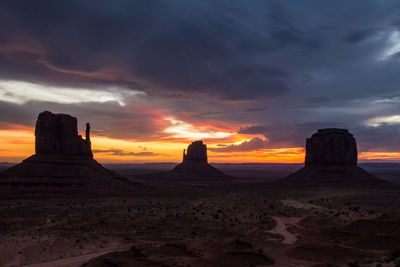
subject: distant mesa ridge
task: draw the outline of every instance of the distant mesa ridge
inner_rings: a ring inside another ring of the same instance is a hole
[[[90,124],[86,123],[86,138],[84,139],[78,134],[77,125],[77,118],[66,114],[54,114],[48,111],[45,111],[39,114],[36,124],[35,133],[35,154],[16,165],[6,170],[0,174],[0,189],[3,195],[37,196],[78,195],[85,196],[119,195],[131,192],[137,184],[130,182],[125,178],[116,173],[105,168],[94,159],[91,147],[90,134]]]
[[[386,182],[378,178],[357,166],[358,154],[356,141],[353,135],[346,129],[329,128],[325,129],[320,129],[309,138],[306,139],[306,147],[305,166],[282,180],[284,182],[294,183],[298,185],[321,185],[344,186],[360,185],[363,186],[374,186],[380,184],[385,184]]]

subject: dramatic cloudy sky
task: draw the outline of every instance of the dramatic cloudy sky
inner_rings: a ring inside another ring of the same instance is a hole
[[[217,0],[196,1],[184,0],[113,0],[70,0],[66,1],[42,0],[1,0],[0,5],[0,161],[17,161],[34,152],[33,126],[38,113],[46,109],[56,113],[67,113],[78,117],[80,131],[86,121],[91,122],[93,131],[93,146],[96,157],[103,162],[141,162],[178,161],[185,146],[193,140],[202,139],[209,145],[210,162],[301,162],[304,158],[304,140],[319,128],[334,127],[348,128],[357,138],[361,160],[382,161],[400,161],[400,0],[309,0],[305,1],[275,0],[251,0],[247,1]]]

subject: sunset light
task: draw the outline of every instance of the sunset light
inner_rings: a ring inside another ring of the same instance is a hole
[[[311,267],[324,266],[400,266],[400,0],[116,0],[0,0],[0,266],[119,266],[123,267],[138,266],[236,267],[251,266]]]
[[[229,133],[215,130],[207,127],[203,127],[195,128],[192,124],[172,118],[165,119],[172,124],[163,131],[166,133],[173,134],[172,136],[176,138],[181,138],[194,139],[192,140],[199,139],[220,139],[228,137],[233,135],[233,133]]]
[[[179,162],[182,158],[182,152],[188,143],[180,141],[176,142],[171,141],[155,140],[151,142],[144,142],[132,140],[117,139],[99,136],[92,136],[92,147],[95,155],[98,160],[105,163],[113,163],[122,162],[126,163],[165,162]],[[229,162],[236,163],[246,162],[263,163],[302,163],[304,160],[305,152],[303,147],[283,148],[277,148],[273,149],[265,148],[253,150],[219,152],[218,149],[221,148],[221,139],[215,143],[208,144],[210,162],[221,163]],[[1,154],[0,161],[18,162],[30,155],[34,154],[34,128],[21,128],[11,129],[13,130],[0,130],[0,140]],[[374,161],[390,161],[395,162],[400,161],[400,153],[396,152],[361,152],[358,159],[363,162]],[[197,140],[197,134],[206,136],[210,139],[217,138],[215,132],[208,134],[196,129],[193,136],[191,136],[192,132],[188,131],[186,135],[180,137]],[[229,142],[224,145],[240,145],[247,140],[243,139],[234,143]],[[234,135],[232,133],[228,134],[221,132],[221,138]]]
[[[0,100],[21,105],[31,101],[37,101],[50,102],[62,104],[72,104],[88,102],[95,102],[99,103],[110,102],[117,102],[121,107],[125,105],[124,99],[125,97],[137,94],[144,94],[141,92],[136,92],[129,90],[118,88],[112,88],[101,90],[93,90],[81,88],[72,88],[54,87],[25,82],[0,80]]]
[[[34,128],[38,114],[46,110],[78,117],[78,129],[83,137],[85,122],[91,123],[94,154],[102,162],[176,162],[181,160],[183,149],[193,141],[202,140],[207,144],[210,162],[262,162],[301,163],[304,159],[305,140],[319,128],[346,128],[356,137],[360,161],[398,162],[400,150],[400,105],[398,65],[400,50],[400,29],[391,2],[362,4],[363,8],[372,11],[355,22],[350,15],[339,18],[329,10],[346,9],[331,2],[324,9],[318,4],[300,8],[301,4],[275,3],[264,1],[249,4],[245,1],[232,3],[224,0],[217,5],[211,5],[206,1],[167,1],[163,4],[123,1],[117,4],[83,5],[82,14],[65,2],[65,15],[58,6],[30,5],[23,9],[11,1],[0,8],[2,14],[7,18],[0,30],[0,161],[20,161],[34,152]],[[44,18],[39,20],[29,15],[30,12]],[[360,7],[352,3],[350,10],[356,10]],[[316,16],[307,16],[308,9]],[[56,23],[52,22],[57,16],[61,20]]]

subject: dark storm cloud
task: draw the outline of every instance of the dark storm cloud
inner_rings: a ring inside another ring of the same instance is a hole
[[[396,52],[398,53],[395,53],[391,56],[394,58],[400,58],[400,52]]]
[[[165,113],[189,122],[231,123],[243,133],[261,134],[269,138],[269,148],[290,145],[304,145],[304,140],[318,128],[331,127],[346,127],[355,130],[363,150],[389,148],[384,135],[394,142],[398,130],[395,126],[382,124],[377,129],[365,125],[365,121],[374,117],[400,114],[395,104],[374,103],[374,99],[387,98],[398,92],[400,81],[398,70],[400,48],[395,46],[400,40],[400,2],[396,0],[379,1],[371,0],[346,1],[312,0],[306,2],[261,0],[247,1],[214,0],[202,1],[166,1],[90,0],[86,1],[18,0],[3,0],[0,5],[0,79],[27,81],[64,87],[98,88],[116,86],[146,91]],[[14,119],[15,123],[28,124],[38,112],[45,108],[78,114],[83,120],[94,121],[99,134],[122,138],[137,138],[145,140],[163,137],[159,114],[123,107],[119,107],[115,103],[75,105],[28,103],[20,106],[1,102],[0,107],[4,114],[0,118],[3,123]]]
[[[312,1],[305,6],[284,1],[269,1],[233,2],[225,0],[197,1],[94,1],[12,1],[2,1],[0,12],[3,18],[0,25],[0,36],[9,47],[0,54],[7,63],[1,67],[3,78],[23,78],[22,72],[27,78],[56,83],[83,83],[87,86],[110,82],[143,88],[154,94],[161,93],[165,90],[182,91],[195,93],[202,92],[228,98],[244,98],[267,97],[285,94],[294,86],[291,82],[292,73],[299,71],[299,63],[309,69],[307,61],[318,67],[324,63],[341,37],[352,43],[358,43],[374,35],[378,30],[370,30],[370,24],[376,23],[382,28],[397,17],[387,16],[382,20],[385,11],[389,16],[397,5],[390,1],[384,4],[378,4],[374,1],[367,1],[348,3],[325,3],[326,7],[318,1]],[[315,62],[315,56],[321,58]]]
[[[331,101],[331,99],[325,97],[319,96],[321,97],[313,97],[307,100],[308,102],[308,103],[312,104],[321,103],[326,103]]]
[[[253,108],[250,108],[245,110],[245,112],[257,112],[264,111],[268,109],[267,107],[257,107]]]
[[[306,73],[302,74],[302,80],[305,82],[310,82],[314,80],[314,78],[309,74]]]
[[[2,101],[0,101],[0,122],[4,123],[15,124],[34,127],[34,124],[32,123],[37,115],[36,114],[31,112],[32,111],[28,108],[23,108],[19,105],[14,104]]]
[[[329,122],[309,122],[305,123],[286,125],[275,125],[271,126],[265,125],[256,125],[240,128],[238,132],[244,134],[259,134],[264,136],[269,140],[264,142],[265,148],[295,147],[304,147],[306,138],[310,137],[317,129],[324,128],[331,128],[333,127],[342,128],[345,126],[341,123]]]
[[[400,123],[392,124],[383,123],[376,126],[370,126],[354,123],[332,122],[319,122],[318,121],[300,124],[296,124],[285,127],[271,127],[259,125],[239,129],[239,133],[250,134],[261,134],[268,138],[269,142],[265,144],[267,148],[292,147],[290,146],[305,147],[306,138],[312,137],[310,136],[319,129],[328,128],[342,128],[349,129],[356,139],[357,141],[359,152],[374,151],[400,151]]]
[[[385,123],[375,127],[369,126],[359,126],[353,129],[353,134],[356,136],[359,147],[359,150],[364,151],[400,151],[400,124],[395,124],[391,125]],[[379,148],[378,148],[376,144],[379,144]]]
[[[368,38],[373,36],[376,32],[372,30],[368,29],[364,30],[361,30],[350,33],[343,38],[344,40],[345,41],[351,44],[355,44],[363,41],[368,39]]]
[[[239,144],[234,144],[222,146],[221,145],[217,147],[213,148],[208,148],[208,150],[215,152],[239,152],[252,151],[269,148],[268,147],[268,140],[262,139],[258,137],[255,137],[248,141],[245,141]]]
[[[358,41],[376,32],[368,29],[347,30],[339,24],[349,24],[347,12],[358,6],[354,4],[333,5],[336,9],[345,11],[341,21],[331,21],[335,14],[330,14],[327,9],[314,0],[309,6],[309,12],[316,15],[311,19],[300,4],[272,1],[233,2],[229,1],[113,1],[40,1],[3,1],[0,11],[4,19],[0,27],[0,35],[10,46],[0,54],[5,63],[0,65],[2,78],[25,79],[62,84],[82,84],[93,87],[103,83],[114,83],[142,89],[154,94],[168,96],[165,91],[212,94],[219,97],[237,99],[275,96],[285,94],[296,85],[291,83],[291,78],[301,65],[306,68],[310,60],[316,67],[324,62],[342,33],[348,31],[345,40]],[[376,16],[369,16],[377,7],[370,1],[363,1],[362,10],[366,13],[360,15],[354,26],[360,29],[361,22],[377,20]],[[315,25],[315,20],[321,24],[328,24],[339,32],[321,31],[320,25]],[[321,57],[317,62],[312,58],[316,56]]]
[[[1,37],[0,38],[0,46],[4,45],[8,42],[7,41],[5,38]]]
[[[64,113],[69,114],[78,118],[78,129],[80,129],[80,133],[84,133],[85,122],[90,122],[92,127],[92,133],[97,136],[101,136],[122,139],[126,139],[146,141],[157,139],[163,137],[169,137],[163,131],[166,125],[163,119],[156,113],[149,112],[148,108],[132,107],[126,107],[122,108],[116,103],[112,102],[99,104],[100,103],[80,103],[71,105],[67,104],[60,104],[48,102],[28,102],[22,105],[9,103],[0,101],[0,129],[6,129],[13,124],[26,126],[34,128],[37,117],[40,112],[47,110],[56,113]]]
[[[230,98],[248,98],[282,94],[288,90],[287,78],[291,75],[285,70],[264,62],[256,63],[252,60],[260,53],[266,53],[277,50],[284,45],[295,45],[308,47],[310,42],[294,29],[275,26],[266,19],[259,21],[267,29],[269,23],[273,30],[269,36],[251,27],[253,13],[257,8],[266,9],[271,5],[261,2],[253,5],[233,4],[224,1],[196,2],[179,1],[175,2],[157,1],[118,1],[113,3],[102,1],[66,1],[58,2],[50,1],[5,1],[2,5],[1,14],[11,18],[0,27],[2,38],[13,38],[14,55],[6,65],[14,68],[2,74],[3,78],[19,77],[16,73],[25,72],[27,64],[38,69],[30,75],[41,77],[48,82],[68,83],[74,73],[82,83],[90,79],[94,83],[111,81],[118,83],[134,86],[142,85],[153,93],[157,90],[167,90],[193,92],[201,91]],[[37,51],[28,51],[24,48],[18,48],[18,42],[21,35],[37,45]],[[50,71],[55,72],[57,77],[50,75],[40,75]],[[275,14],[276,20],[281,15]]]
[[[250,126],[244,127],[239,129],[238,133],[247,134],[264,134],[267,130],[267,128],[263,126],[257,125],[252,125],[254,126]]]

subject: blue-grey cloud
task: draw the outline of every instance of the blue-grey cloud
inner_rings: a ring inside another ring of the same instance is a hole
[[[37,65],[41,71],[37,70],[30,74],[36,76],[50,71],[57,72],[56,78],[50,75],[42,76],[48,82],[67,82],[74,73],[80,83],[87,83],[92,79],[93,83],[112,82],[133,86],[141,86],[152,93],[162,90],[196,92],[200,90],[209,93],[230,98],[248,98],[272,95],[280,95],[288,90],[287,78],[291,75],[285,70],[264,62],[256,63],[250,60],[259,54],[279,50],[281,46],[290,44],[308,47],[309,41],[293,30],[272,25],[273,31],[270,35],[261,33],[260,29],[253,31],[251,25],[252,11],[259,7],[263,9],[269,6],[260,2],[255,6],[242,4],[230,5],[226,2],[212,1],[206,3],[150,1],[119,1],[112,3],[93,1],[84,2],[72,1],[57,3],[53,1],[4,1],[2,12],[6,17],[14,18],[5,22],[7,27],[0,27],[4,35],[8,30],[17,35],[24,35],[37,45],[37,51],[13,51],[14,55],[7,65],[15,65],[16,71],[23,71],[27,64]],[[21,59],[21,52],[28,55]],[[268,20],[261,21],[267,27]],[[219,14],[224,14],[221,18],[215,17]]]
[[[208,150],[215,152],[237,152],[254,151],[268,148],[268,140],[259,138],[260,137],[255,137],[248,141],[245,141],[239,144],[221,145],[217,147],[209,147]]]
[[[61,87],[98,88],[113,86],[145,91],[154,103],[167,113],[189,121],[209,121],[235,124],[242,128],[239,132],[265,135],[269,140],[268,147],[303,145],[304,139],[320,127],[346,127],[355,131],[362,149],[387,149],[396,142],[397,127],[383,124],[374,128],[365,125],[365,121],[374,117],[400,114],[397,103],[385,103],[374,100],[390,98],[397,94],[400,81],[398,70],[400,47],[400,2],[396,0],[379,1],[371,0],[340,1],[314,0],[304,2],[259,0],[251,1],[209,0],[205,1],[161,1],[157,0],[139,1],[99,1],[5,0],[0,3],[0,79],[26,81]],[[160,126],[155,123],[142,123],[147,119],[152,122],[152,116],[112,104],[65,105],[29,103],[19,106],[0,101],[0,110],[4,111],[1,122],[12,120],[24,124],[30,123],[22,116],[33,114],[45,106],[78,113],[85,119],[91,116],[105,134],[123,138],[151,138],[160,136]]]

